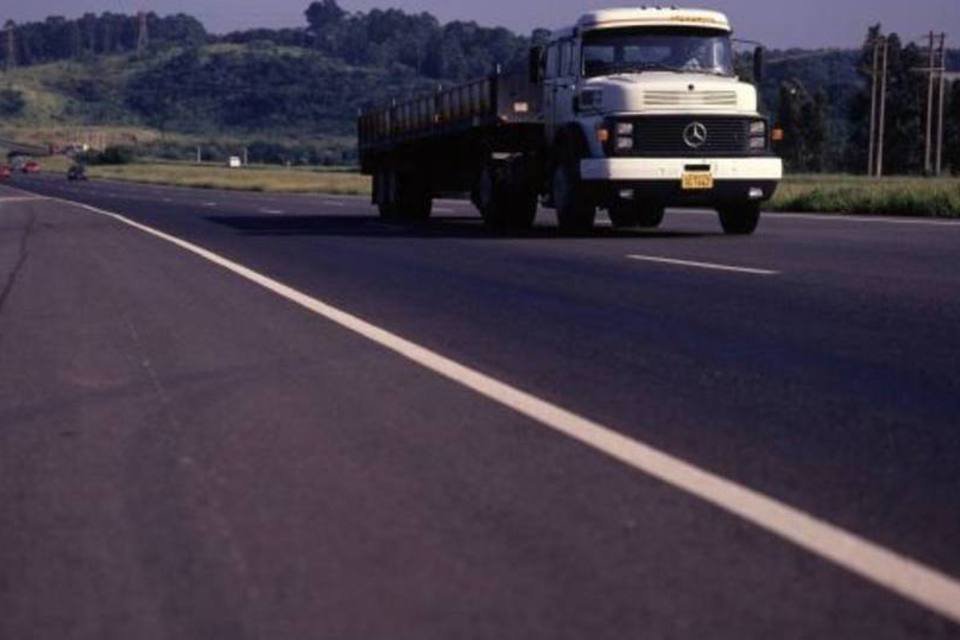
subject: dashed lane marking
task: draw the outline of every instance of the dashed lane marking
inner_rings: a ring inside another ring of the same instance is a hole
[[[779,275],[779,271],[764,269],[729,265],[687,260],[645,255],[632,254],[625,257],[632,260],[686,267],[720,271],[732,272],[766,276]]]

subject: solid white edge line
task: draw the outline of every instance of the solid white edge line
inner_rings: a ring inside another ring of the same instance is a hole
[[[779,275],[780,272],[771,270],[755,268],[742,267],[712,263],[669,258],[636,254],[631,254],[626,256],[628,259],[647,262],[705,269],[721,271],[742,273],[767,276],[772,275]]]
[[[652,477],[743,519],[812,553],[953,621],[960,624],[960,580],[763,494],[687,462],[463,365],[199,246],[117,214],[84,204],[51,197],[50,199],[106,216],[179,247],[250,281],[417,364]]]
[[[817,221],[878,223],[883,224],[955,227],[960,229],[960,220],[925,218],[912,218],[901,216],[858,215],[829,213],[803,213],[770,211],[763,213],[763,220],[788,219],[793,219]],[[717,216],[716,211],[704,209],[689,208],[691,209],[669,209],[669,213],[677,213],[691,215],[704,215]]]

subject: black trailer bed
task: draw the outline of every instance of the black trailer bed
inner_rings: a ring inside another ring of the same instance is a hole
[[[485,78],[439,90],[432,95],[423,96],[404,101],[396,101],[391,105],[368,110],[361,113],[358,124],[358,135],[361,164],[366,165],[365,158],[397,151],[420,142],[437,142],[447,137],[453,138],[470,131],[515,126],[542,125],[542,88],[531,83],[525,74],[495,74]]]

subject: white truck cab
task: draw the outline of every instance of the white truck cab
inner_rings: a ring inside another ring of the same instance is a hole
[[[526,72],[493,75],[363,111],[357,122],[362,171],[374,178],[372,199],[385,219],[423,221],[431,215],[433,198],[442,193],[469,192],[487,225],[494,229],[524,230],[534,225],[540,203],[555,209],[562,233],[581,234],[592,230],[598,209],[606,209],[614,225],[654,227],[661,223],[666,207],[693,205],[717,208],[724,231],[731,234],[750,234],[757,228],[761,203],[771,198],[782,176],[782,162],[771,153],[769,124],[758,112],[757,89],[735,77],[730,25],[724,15],[711,11],[669,8],[639,8],[596,11],[585,15],[572,27],[554,33],[547,47],[533,47]]]
[[[771,198],[782,176],[782,162],[771,154],[769,124],[758,112],[757,88],[736,78],[730,25],[725,15],[713,11],[656,7],[599,10],[583,15],[574,27],[555,32],[541,57],[541,80],[544,91],[543,113],[548,147],[552,150],[551,200],[561,218],[568,218],[572,227],[592,225],[592,206],[607,207],[614,224],[656,226],[666,206],[691,204],[717,207],[725,230],[734,233],[751,233],[757,224],[760,203]]]

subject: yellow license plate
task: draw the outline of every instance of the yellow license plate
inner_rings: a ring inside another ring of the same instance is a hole
[[[682,176],[682,190],[706,190],[713,189],[714,185],[714,179],[711,173],[707,172],[685,172]]]

